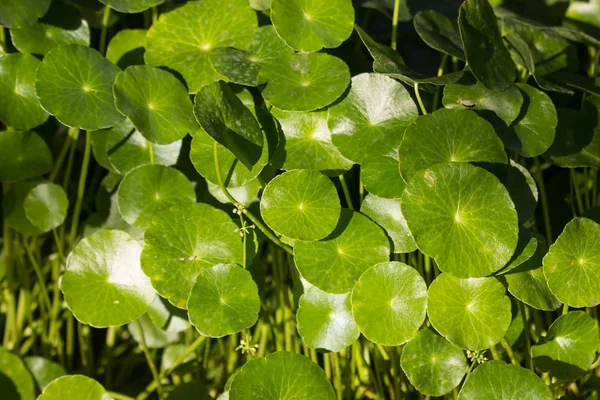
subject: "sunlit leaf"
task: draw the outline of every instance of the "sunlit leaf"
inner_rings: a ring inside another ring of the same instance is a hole
[[[390,250],[389,240],[381,228],[364,215],[343,209],[338,225],[331,235],[320,241],[296,241],[294,249],[294,258],[298,269],[302,276],[309,282],[325,292],[341,294],[350,292],[364,271],[376,263],[388,261]]]
[[[391,147],[397,147],[402,140],[404,130],[418,117],[417,107],[410,95],[403,85],[383,75],[375,74],[361,74],[353,77],[350,91],[342,101],[328,109],[328,123],[333,143],[346,158],[361,164],[366,155],[372,154],[371,147],[376,147],[376,142],[381,141],[387,142]]]
[[[162,14],[157,22],[152,25],[147,34],[146,52],[144,58],[147,64],[157,66],[165,66],[182,74],[186,82],[190,93],[195,93],[203,86],[217,81],[222,78],[210,65],[210,54],[213,49],[221,47],[233,47],[244,50],[250,46],[257,26],[257,19],[255,11],[250,7],[247,0],[204,0],[188,2],[184,5],[169,12]]]
[[[279,109],[293,111],[313,111],[329,105],[339,98],[345,91],[350,82],[350,72],[346,63],[339,58],[323,53],[295,53],[280,56],[264,66],[260,74],[266,80],[267,85],[262,92],[264,99]]]
[[[193,107],[185,87],[170,73],[157,68],[146,66],[131,66],[117,75],[113,88],[117,108],[123,114],[129,118],[137,130],[147,139],[158,144],[169,144],[180,139],[190,132],[195,131],[196,127],[193,112]]]
[[[421,331],[404,346],[401,359],[401,366],[410,382],[422,393],[432,396],[442,396],[458,386],[466,371],[466,359],[463,351],[430,329],[426,328]]]
[[[79,321],[95,327],[102,327],[125,324],[138,318],[147,311],[156,294],[148,278],[142,271],[140,264],[141,245],[127,234],[116,230],[101,230],[81,240],[69,255],[65,271],[60,285],[68,307]]]
[[[36,227],[45,232],[55,229],[63,223],[67,214],[69,202],[66,194],[60,185],[49,183],[40,183],[34,187],[28,192],[23,204],[23,207],[28,220]]]
[[[454,344],[462,348],[473,350],[479,350],[488,348],[500,341],[508,329],[511,322],[511,306],[509,298],[505,294],[505,287],[495,278],[479,278],[459,279],[447,273],[443,273],[436,278],[429,287],[428,296],[428,312],[429,320],[434,328],[443,336]]]
[[[50,6],[52,0],[5,0],[0,5],[0,25],[4,27],[13,28],[18,28],[27,26],[33,24],[36,20],[44,15]]]
[[[27,130],[42,124],[47,120],[48,114],[41,107],[37,95],[35,84],[37,67],[41,64],[36,58],[28,54],[20,54],[8,54],[0,57],[0,121],[11,128]]]
[[[106,58],[121,68],[124,69],[131,65],[140,65],[144,64],[144,59],[146,36],[147,31],[142,29],[125,29],[120,31],[114,36],[112,38],[108,45],[106,53]]]
[[[398,346],[412,338],[418,331],[426,318],[427,298],[427,287],[425,281],[415,269],[405,264],[398,262],[385,262],[376,264],[364,272],[352,290],[352,313],[361,332],[366,338],[378,344],[389,346]]]
[[[322,291],[313,285],[300,298],[297,314],[298,332],[304,342],[309,348],[337,352],[342,350],[357,340],[360,334],[359,329],[354,320],[351,307],[350,294],[330,294]]]
[[[401,209],[419,249],[425,254],[436,259],[439,269],[461,278],[486,276],[502,268],[510,259],[517,245],[518,236],[517,213],[508,192],[495,176],[484,170],[469,164],[452,163],[436,165],[415,175],[408,184],[402,197]]]
[[[0,390],[2,390],[2,396],[8,400],[34,400],[36,395],[33,379],[20,357],[10,352],[5,347],[0,347]]]
[[[330,0],[326,2],[315,2],[311,0],[272,0],[271,9],[271,18],[274,26],[280,36],[288,45],[296,50],[303,52],[319,51],[323,48],[335,48],[342,44],[352,34],[354,22],[354,10],[351,0]]]
[[[273,179],[265,188],[261,201],[261,214],[267,224],[275,231],[290,238],[306,240],[317,240],[322,239],[333,232],[340,217],[340,202],[334,184],[325,176],[319,172],[306,170],[295,170],[283,174]]]
[[[36,89],[42,105],[46,111],[52,114],[62,123],[68,126],[81,128],[87,130],[94,130],[111,127],[122,121],[124,117],[116,109],[112,90],[112,86],[120,69],[95,50],[83,46],[71,44],[54,48],[47,53],[37,71]]]
[[[547,334],[535,345],[531,349],[531,353],[535,366],[545,372],[549,371],[552,375],[560,379],[574,379],[584,374],[591,366],[595,358],[599,343],[599,334],[598,327],[594,320],[583,311],[577,311],[568,313],[556,319],[548,329]]]
[[[600,304],[600,224],[586,218],[574,218],[565,227],[562,233],[550,248],[548,253],[543,260],[543,270],[551,291],[562,302],[576,308],[585,307],[593,307]]]
[[[322,369],[308,358],[299,354],[287,352],[275,352],[264,358],[255,358],[244,365],[234,379],[229,392],[229,400],[261,399],[269,400],[292,399],[296,398],[306,400],[334,400],[335,396],[332,386]]]
[[[551,391],[541,378],[540,378],[533,372],[524,368],[497,360],[493,360],[484,363],[475,369],[469,376],[465,382],[458,397],[459,400],[478,400],[484,398],[492,400],[517,399],[542,400],[551,400],[553,397]]]
[[[218,264],[208,268],[201,269],[197,277],[187,302],[187,306],[190,322],[203,336],[220,337],[232,334],[251,327],[256,323],[261,306],[257,287],[248,271],[235,264]]]
[[[242,263],[242,245],[236,225],[227,214],[206,204],[183,204],[179,203],[156,215],[144,235],[145,246],[141,256],[142,269],[151,280],[154,287],[161,296],[166,298],[174,305],[180,308],[184,308],[196,278],[202,269],[221,263]]]
[[[92,379],[82,375],[66,375],[68,376],[63,376],[51,382],[44,390],[37,400],[62,400],[70,398],[79,398],[84,392],[86,400],[109,400],[111,398],[101,384]]]

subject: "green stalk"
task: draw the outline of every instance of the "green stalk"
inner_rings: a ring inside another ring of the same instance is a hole
[[[583,214],[585,210],[583,203],[581,192],[580,188],[577,181],[577,177],[575,173],[574,169],[570,168],[570,180],[575,192],[579,215]]]
[[[50,174],[48,179],[51,183],[57,178],[58,173],[61,169],[63,163],[70,148],[71,140],[72,138],[70,132],[73,129],[79,130],[76,128],[69,128],[69,132],[66,136],[56,161],[55,162],[53,169]]]
[[[106,51],[108,28],[110,17],[111,8],[107,5],[106,5],[104,10],[100,37],[99,50],[102,55],[104,55]]]
[[[352,201],[348,187],[345,179],[343,175],[344,174],[340,175],[339,174],[339,178],[344,195],[347,205],[349,209],[354,211],[354,209]]]
[[[105,392],[111,397],[116,400],[135,400],[134,398],[126,395],[110,391]]]
[[[516,359],[513,351],[510,345],[507,340],[504,337],[501,341],[501,344],[505,350],[512,364],[519,366],[519,363]],[[530,327],[526,326],[525,325],[524,330],[525,332]]]
[[[72,218],[69,240],[69,246],[73,245],[77,236],[78,227],[82,204],[85,192],[85,186],[89,167],[91,147],[91,135],[89,131],[86,131],[86,135],[84,155],[83,161],[82,163],[76,201]]]
[[[532,370],[533,370],[533,365],[531,361],[531,345],[530,328],[529,321],[527,317],[525,304],[519,301],[519,308],[524,327],[523,331],[525,335],[525,366]]]
[[[550,220],[550,214],[547,196],[545,188],[545,185],[540,163],[538,158],[534,156],[534,161],[535,171],[534,176],[536,181],[539,187],[539,193],[541,200],[543,210],[546,238],[548,245],[552,244],[552,230]]]
[[[248,217],[258,229],[259,229],[275,244],[283,249],[290,254],[293,254],[293,250],[288,246],[283,243],[258,219],[251,214],[247,209],[243,208],[242,211],[244,215]],[[216,172],[218,184],[228,200],[239,209],[239,204],[228,191],[224,184],[221,173],[219,164],[218,151],[218,144],[215,140],[213,148],[214,161]]]
[[[432,110],[436,110],[438,106],[439,100],[440,95],[442,91],[442,88],[438,87],[435,92],[433,100],[432,109]],[[447,60],[448,55],[444,54],[440,63],[440,65],[438,69],[437,74],[438,77],[443,75],[444,71],[444,67]]]
[[[159,381],[169,376],[177,367],[183,363],[185,359],[197,349],[208,337],[203,336],[199,336],[175,361],[171,366],[171,367],[163,371],[159,375]],[[136,398],[136,400],[143,400],[147,398],[153,391],[157,389],[158,385],[157,381],[155,380],[145,388],[143,392],[139,394]]]
[[[419,106],[423,115],[427,115],[428,114],[426,109],[421,98],[419,90],[419,83],[415,83],[414,85],[415,95],[416,95]]]
[[[397,31],[399,15],[400,5],[400,0],[395,0],[393,14],[392,26],[391,41],[391,47],[393,50],[397,50]]]
[[[152,165],[155,165],[155,157],[154,152],[153,143],[149,141],[147,141],[147,143],[149,151],[150,161]]]
[[[39,264],[35,258],[30,247],[26,244],[24,244],[24,248],[37,277],[41,292],[44,306],[45,306],[48,314],[45,315],[50,315],[52,308],[50,297],[47,288],[46,284],[46,280]],[[32,239],[32,244],[36,243]]]
[[[140,343],[150,370],[156,383],[156,388],[159,400],[164,399],[164,394],[162,386],[160,380],[161,378],[157,371],[156,366],[148,349],[146,343],[143,328],[139,320],[136,320],[136,324],[139,330],[140,334],[140,339],[141,343]]]

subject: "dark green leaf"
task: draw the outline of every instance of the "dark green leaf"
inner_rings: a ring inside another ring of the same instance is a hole
[[[443,14],[434,10],[422,10],[415,15],[413,20],[414,26],[416,31],[426,44],[439,51],[460,59],[464,61],[465,57],[463,47],[457,22],[450,19]]]
[[[9,28],[16,28],[25,27],[35,23],[37,19],[42,17],[46,12],[50,6],[52,0],[4,0],[0,5],[0,25]]]
[[[194,99],[194,113],[201,126],[213,139],[227,148],[250,170],[261,157],[263,145],[263,135],[257,120],[226,83],[221,81],[202,87]]]
[[[48,147],[42,138],[33,132],[5,131],[0,133],[0,167],[0,181],[9,182],[23,180],[39,176],[49,172],[52,168],[52,155]]]
[[[489,89],[499,91],[507,89],[516,79],[516,69],[509,52],[504,45],[493,9],[487,0],[467,0],[460,6],[459,18],[458,22],[467,62],[476,79]]]

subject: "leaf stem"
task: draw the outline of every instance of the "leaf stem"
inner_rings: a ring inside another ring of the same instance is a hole
[[[99,50],[102,55],[105,55],[107,42],[108,26],[110,19],[110,15],[111,9],[107,4],[104,9],[101,30],[99,48]]]
[[[344,195],[347,205],[349,209],[354,211],[354,207],[353,204],[347,184],[343,174],[342,173],[339,177],[340,182]]]
[[[571,183],[575,191],[577,204],[579,215],[583,214],[585,209],[583,203],[581,192],[579,185],[577,181],[577,176],[573,168],[571,168],[570,171],[570,177]]]
[[[146,344],[143,328],[138,318],[136,324],[140,332],[140,336],[141,346],[154,379],[154,382],[156,382],[156,388],[159,400],[164,399],[164,394],[162,386],[160,382],[161,378],[157,371],[156,366],[151,356]]]
[[[397,50],[397,31],[399,15],[400,5],[400,0],[395,0],[394,6],[392,23],[391,42],[391,47],[393,50]]]
[[[91,147],[91,135],[89,131],[86,132],[84,155],[82,163],[78,188],[76,201],[72,218],[71,227],[69,238],[69,246],[73,245],[77,236],[78,226],[82,203],[85,192],[85,186],[89,167]]]
[[[180,365],[186,360],[188,356],[196,350],[208,337],[203,336],[199,336],[175,361],[169,368],[163,371],[159,375],[159,380],[167,377]],[[143,400],[147,398],[158,386],[156,381],[154,380],[145,388],[143,392],[139,394],[136,398],[136,400]]]
[[[501,344],[505,350],[512,364],[519,366],[519,363],[516,359],[513,351],[510,345],[507,340],[504,337],[501,341]],[[528,329],[528,327],[524,327],[524,331]]]
[[[257,218],[248,210],[245,208],[241,208],[244,215],[248,217],[256,227],[260,230],[274,243],[290,254],[293,254],[293,250],[288,246],[283,243]],[[213,149],[214,161],[218,184],[228,200],[240,210],[240,205],[234,197],[230,193],[225,186],[223,180],[220,169],[218,153],[218,143],[214,141]]]
[[[419,90],[419,83],[415,83],[414,86],[415,94],[417,98],[418,103],[423,115],[427,115],[428,114],[426,109],[421,98]]]
[[[539,187],[539,194],[540,194],[543,212],[546,238],[548,246],[552,244],[552,230],[550,220],[550,214],[547,196],[545,188],[545,185],[540,163],[538,158],[534,156],[534,161],[535,171],[534,176],[537,183]]]
[[[123,394],[110,391],[105,392],[111,397],[115,399],[116,400],[135,400],[134,398]]]
[[[70,147],[72,136],[70,131],[79,128],[70,128],[63,143],[63,145],[55,162],[53,169],[50,174],[48,179],[51,183],[55,180],[59,172]]]
[[[153,143],[149,141],[147,141],[149,151],[150,161],[152,165],[155,165],[155,157],[154,152]]]
[[[525,364],[529,369],[533,370],[533,364],[531,361],[531,339],[529,321],[527,317],[525,304],[519,301],[519,309],[523,323],[524,327],[523,329],[525,337]]]

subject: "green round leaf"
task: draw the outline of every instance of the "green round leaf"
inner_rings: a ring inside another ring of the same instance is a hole
[[[0,388],[3,398],[10,400],[35,400],[35,395],[34,380],[25,366],[21,358],[13,354],[3,347],[0,347]]]
[[[82,375],[68,375],[59,378],[51,382],[44,390],[37,400],[60,400],[80,398],[83,393],[85,395],[86,400],[106,400],[111,398],[107,393],[100,383],[92,379]]]
[[[131,66],[117,75],[113,88],[117,108],[123,114],[128,117],[139,132],[150,141],[160,144],[169,144],[182,138],[189,132],[193,132],[196,126],[193,115],[193,107],[186,89],[172,74],[164,70],[144,65],[145,66]]]
[[[23,180],[39,176],[49,172],[52,168],[52,155],[45,141],[34,132],[5,131],[0,133],[0,169],[0,181],[7,182]]]
[[[543,260],[543,271],[551,291],[562,302],[572,307],[593,307],[600,304],[600,224],[586,218],[575,218],[568,223]]]
[[[188,2],[184,5],[172,11],[162,14],[157,22],[152,25],[147,34],[146,52],[144,57],[147,64],[157,66],[165,66],[182,74],[187,83],[190,93],[195,93],[203,86],[217,81],[222,78],[210,65],[210,55],[212,50],[219,47],[233,47],[244,50],[250,46],[257,26],[257,19],[255,11],[250,7],[247,0],[204,0]]]
[[[448,85],[444,88],[444,95],[442,101],[445,108],[454,108],[475,110],[479,110],[484,117],[491,121],[500,128],[505,129],[519,117],[524,100],[522,93],[517,87],[513,85],[502,91],[497,91],[489,89],[469,75],[467,75],[457,83]],[[485,111],[493,111],[494,115]],[[501,120],[495,121],[495,116]]]
[[[146,38],[147,31],[143,29],[123,29],[113,36],[108,45],[106,53],[106,58],[121,68],[124,69],[132,65],[144,65],[144,58]]]
[[[360,331],[354,320],[351,307],[350,294],[332,294],[324,292],[312,285],[300,298],[297,314],[298,331],[303,341],[309,348],[334,352],[339,352],[356,341],[360,335]]]
[[[36,20],[44,15],[50,6],[52,0],[4,0],[0,5],[0,25],[9,28],[18,28],[27,26],[33,24]]]
[[[327,125],[327,113],[323,111],[309,112],[289,112],[273,108],[271,112],[281,125],[281,129],[285,137],[285,146],[280,145],[279,154],[276,153],[275,158],[279,157],[283,158],[283,170],[304,169],[319,170],[332,175],[338,175],[342,172],[350,169],[353,164],[350,160],[346,159],[332,143],[331,138],[331,133]]]
[[[429,287],[428,298],[428,316],[433,327],[444,337],[459,347],[472,350],[486,349],[501,341],[511,324],[511,306],[509,298],[505,294],[505,287],[495,278],[479,278],[459,279],[447,273],[443,273],[436,278]]]
[[[345,62],[338,58],[324,53],[295,53],[281,56],[264,65],[260,75],[267,80],[267,85],[262,92],[263,98],[274,106],[283,110],[296,111],[313,111],[324,107],[332,103],[342,95],[350,82],[350,74],[349,69]]]
[[[177,343],[179,340],[179,334],[176,332],[168,332],[158,327],[148,315],[147,313],[138,319],[138,320],[143,330],[145,345],[149,348],[157,349],[166,347],[170,344]],[[128,324],[128,330],[134,340],[140,344],[142,343],[141,334],[137,321],[133,321]]]
[[[495,176],[485,170],[468,164],[452,163],[437,165],[415,174],[407,186],[402,197],[401,209],[404,216],[419,248],[423,253],[436,259],[439,269],[462,278],[486,276],[502,268],[510,259],[516,247],[518,239],[518,224],[516,211],[508,192]]]
[[[101,230],[81,240],[67,258],[66,271],[63,276],[60,285],[68,307],[79,321],[94,327],[102,327],[126,324],[142,316],[148,309],[156,294],[149,280],[140,267],[140,256],[143,247],[125,232],[114,230]]]
[[[135,168],[151,164],[150,150],[149,149],[150,143],[139,131],[135,129],[129,118],[111,128],[93,132],[91,136],[92,138],[92,148],[96,159],[103,167],[116,172],[122,175],[126,175]],[[152,144],[155,164],[169,166],[175,165],[177,163],[182,146],[182,141],[177,141],[167,145]]]
[[[212,267],[201,269],[197,277],[187,302],[187,307],[190,321],[202,336],[220,337],[239,332],[244,329],[249,328],[256,323],[261,306],[258,294],[258,289],[249,272],[237,265],[231,264],[218,264]]]
[[[272,0],[270,15],[274,26],[280,36],[290,47],[302,52],[312,52],[327,48],[334,48],[339,46],[351,35],[354,25],[354,10],[351,0],[329,0],[325,2],[315,2],[311,0]]]
[[[465,382],[458,397],[459,400],[479,400],[484,398],[491,400],[520,399],[537,400],[549,400],[553,399],[552,393],[544,381],[533,372],[524,368],[501,361],[493,360],[485,363],[475,369],[469,376]]]
[[[437,334],[432,329],[424,328],[404,346],[401,358],[401,366],[407,377],[413,386],[422,393],[431,396],[443,396],[458,386],[466,372],[467,365],[464,352],[459,348]]]
[[[364,73],[353,77],[351,89],[346,97],[340,102],[328,109],[328,125],[331,131],[331,137],[334,144],[345,157],[357,163],[362,163],[366,155],[372,152],[371,148],[376,146],[376,141],[383,141],[396,148],[402,140],[404,130],[418,117],[417,107],[410,95],[402,84],[384,75]]]
[[[229,188],[242,186],[254,180],[262,171],[268,161],[268,146],[263,146],[261,157],[252,167],[250,170],[236,158],[232,152],[222,145],[218,144],[218,149],[219,167],[225,186]],[[214,160],[214,145],[215,141],[201,127],[195,134],[191,144],[191,148],[189,157],[195,168],[206,180],[214,184],[218,184],[218,180]],[[263,136],[263,143],[266,141]]]
[[[66,372],[62,365],[45,358],[37,356],[29,356],[23,359],[23,360],[27,368],[33,377],[39,390],[42,391],[54,380],[62,376],[66,375]]]
[[[210,135],[213,139],[225,147],[235,155],[237,159],[250,169],[256,164],[262,155],[264,144],[261,128],[253,114],[226,83],[222,81],[202,87],[194,98],[194,115],[204,131]]]
[[[401,212],[400,199],[388,199],[376,196],[369,192],[362,201],[360,212],[367,216],[383,228],[391,240],[394,253],[407,253],[415,251],[417,247],[413,237],[409,229],[405,219]]]
[[[456,21],[450,19],[443,14],[432,9],[419,11],[414,17],[413,22],[416,31],[426,44],[435,49],[446,54],[459,59],[464,60],[465,56],[461,39],[458,25]]]
[[[266,400],[295,399],[312,400],[334,400],[335,396],[332,386],[324,372],[318,365],[303,355],[287,352],[275,352],[264,358],[255,358],[244,365],[234,379],[229,392],[229,400],[259,399]]]
[[[157,165],[147,165],[135,169],[126,175],[119,187],[118,196],[118,205],[120,214],[127,223],[144,228],[149,226],[153,218],[176,204],[193,204],[196,200],[194,188],[184,174],[173,168]]]
[[[31,25],[18,29],[11,29],[11,38],[14,45],[20,52],[45,55],[53,48],[61,45],[72,44],[77,44],[85,46],[89,46],[90,42],[90,31],[87,20],[83,19],[80,11],[75,7],[60,1],[54,1],[52,6],[44,17],[39,21]]]
[[[37,78],[36,87],[39,98],[44,109],[55,116],[64,125],[89,130],[94,130],[111,127],[122,121],[124,117],[117,111],[112,91],[112,86],[120,69],[102,56],[99,52],[84,46],[71,44],[54,48],[47,53],[37,71]]]
[[[165,299],[160,296],[156,296],[155,301],[151,304],[147,314],[155,325],[161,329],[168,332],[180,332],[186,330],[190,325],[187,313],[183,310],[172,305]]]
[[[17,54],[8,54],[0,57],[0,121],[11,128],[27,130],[42,124],[47,120],[48,114],[41,108],[40,103],[37,97],[35,83],[37,69],[41,62],[31,55],[27,54]]]
[[[368,192],[381,197],[388,198],[399,198],[401,197],[406,185],[400,174],[399,167],[399,159],[398,146],[394,146],[390,143],[379,141],[371,148],[371,152],[362,161],[360,179]]]
[[[504,275],[508,285],[508,290],[515,298],[528,305],[538,310],[551,311],[558,309],[561,305],[561,303],[550,290],[543,272],[542,261],[548,250],[547,245],[541,240],[532,239],[538,242],[535,252],[531,257],[509,272]]]
[[[25,200],[30,190],[36,186],[41,181],[37,180],[33,180],[31,181],[24,181],[16,182],[10,185],[10,189],[4,195],[2,203],[2,211],[5,222],[19,233],[34,235],[42,234],[41,230],[33,225],[26,216],[24,205]]]
[[[165,2],[167,0],[100,0],[100,2],[109,6],[113,9],[120,12],[125,13],[138,13],[159,5]]]
[[[516,67],[507,49],[504,45],[493,9],[487,0],[466,0],[460,7],[458,22],[466,60],[472,72],[483,85],[492,90],[503,90],[510,86],[516,79]]]
[[[263,66],[280,56],[286,54],[292,54],[293,50],[285,44],[277,34],[272,25],[267,25],[259,28],[255,33],[254,38],[247,51],[229,47],[216,48],[211,55],[211,59],[212,67],[220,74],[226,77],[232,82],[249,86],[257,86],[265,82],[264,77],[260,77],[259,73]]]
[[[289,238],[307,240],[319,240],[333,232],[339,219],[341,207],[335,186],[328,178],[319,172],[306,170],[295,170],[283,174],[275,178],[266,186],[260,202],[261,215],[269,227],[275,231]]]
[[[150,278],[154,287],[161,296],[166,298],[174,305],[180,308],[184,308],[196,278],[202,269],[221,263],[242,264],[242,244],[237,226],[225,212],[216,209],[206,204],[183,204],[179,203],[156,215],[152,223],[146,231],[144,236],[145,246],[141,256],[142,269]]]
[[[501,137],[506,146],[514,151],[516,151],[526,157],[534,157],[542,154],[554,143],[555,131],[558,121],[556,109],[549,96],[545,93],[531,86],[521,83],[515,85],[520,89],[524,99],[523,108],[519,117],[509,129],[501,133]]]
[[[426,317],[427,299],[427,287],[425,281],[414,268],[399,262],[383,262],[375,265],[364,272],[352,290],[352,312],[359,329],[367,339],[381,345],[392,346],[398,346],[410,339],[418,332]]]
[[[497,136],[492,125],[472,111],[466,110],[458,110],[440,109],[432,113],[421,116],[406,131],[399,149],[400,159],[400,171],[405,181],[409,181],[416,172],[440,163],[458,162],[463,163],[467,162],[482,161],[496,163],[507,163],[507,157],[502,142]]]
[[[549,328],[546,336],[542,337],[539,342],[531,347],[531,353],[535,366],[545,372],[549,372],[554,376],[560,379],[575,379],[582,375],[589,370],[595,358],[599,343],[599,332],[598,327],[594,320],[583,311],[578,311],[567,313],[555,320]]]
[[[67,215],[69,203],[67,196],[61,186],[50,183],[40,183],[29,191],[24,201],[23,205],[27,219],[35,226],[44,232],[47,232],[60,226],[64,221]]]
[[[296,241],[294,249],[294,258],[298,269],[302,276],[309,282],[325,292],[341,294],[350,292],[364,271],[376,263],[388,261],[390,250],[389,240],[381,228],[364,215],[343,209],[338,225],[331,235],[320,241]]]

